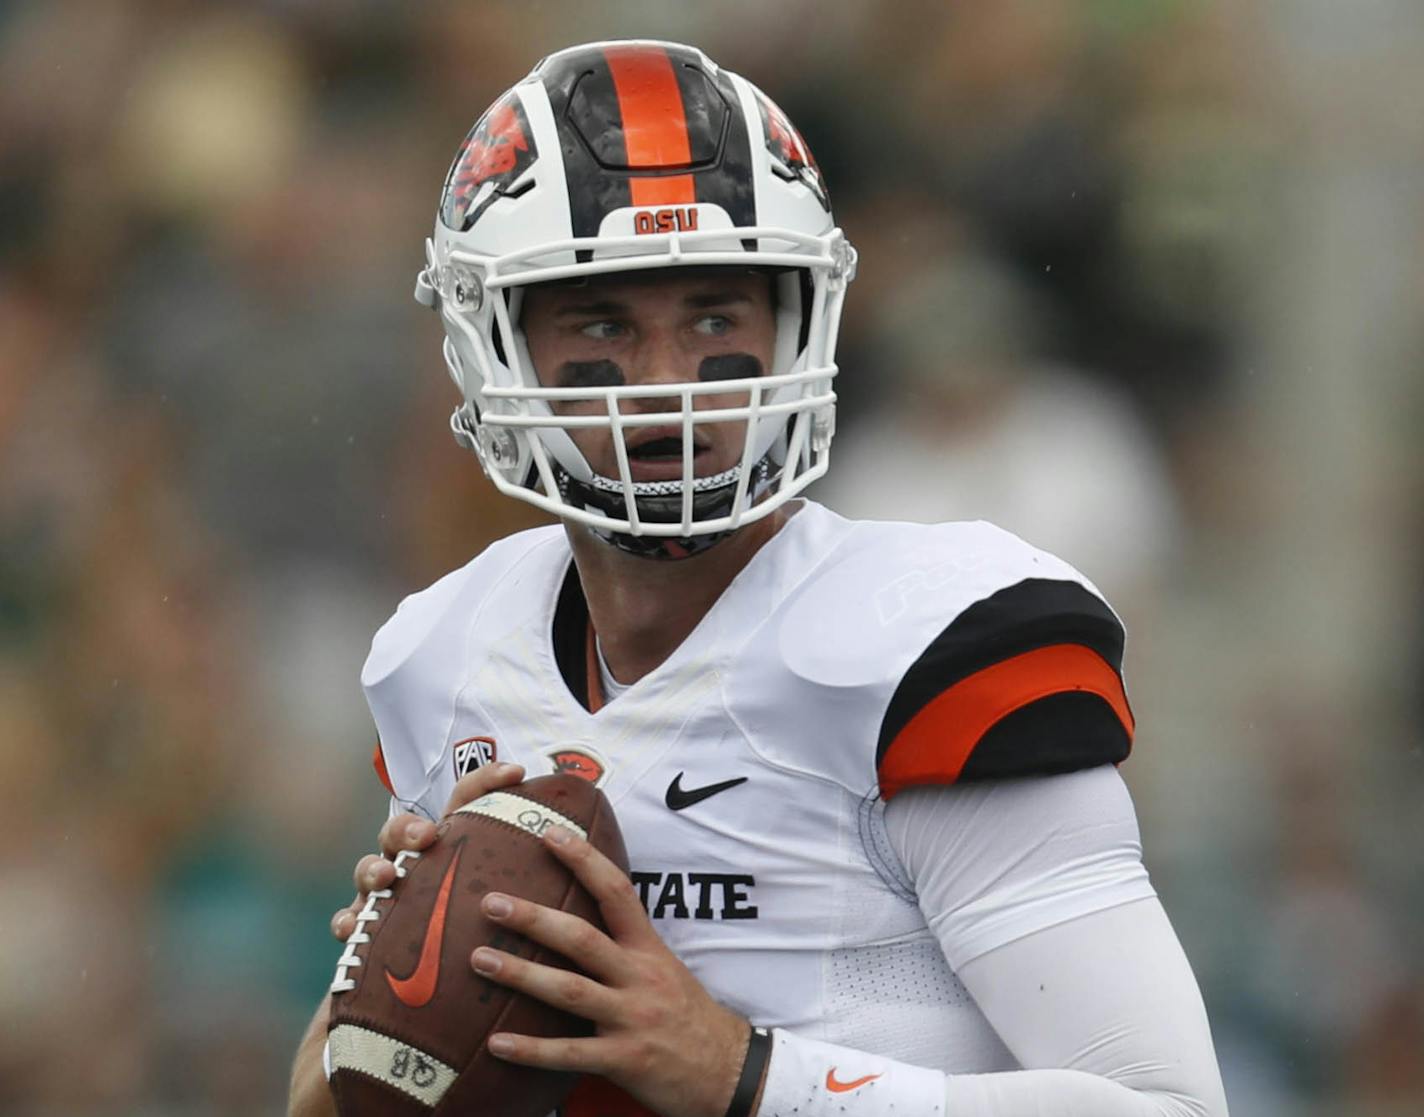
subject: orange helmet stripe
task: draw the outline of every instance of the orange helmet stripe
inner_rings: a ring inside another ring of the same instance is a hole
[[[664,49],[644,46],[611,47],[604,51],[618,99],[629,167],[663,168],[691,165],[691,156],[685,112],[671,58]],[[669,176],[634,177],[629,180],[631,199],[634,206],[694,205],[696,198],[692,174]]]

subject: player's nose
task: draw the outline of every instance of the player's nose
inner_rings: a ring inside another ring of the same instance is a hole
[[[667,386],[670,390],[665,394],[638,398],[628,401],[644,411],[669,410],[681,407],[680,393],[675,390],[678,386],[697,381],[697,358],[683,349],[672,332],[655,331],[644,335],[633,356],[632,367],[627,370],[628,384],[640,386]]]

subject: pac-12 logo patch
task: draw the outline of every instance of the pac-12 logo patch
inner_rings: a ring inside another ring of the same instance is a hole
[[[494,738],[485,736],[476,736],[458,742],[452,746],[452,754],[455,776],[457,780],[496,759],[496,742]]]
[[[573,775],[601,787],[610,773],[610,768],[606,760],[590,746],[580,743],[553,746],[542,751],[550,760],[554,772]]]

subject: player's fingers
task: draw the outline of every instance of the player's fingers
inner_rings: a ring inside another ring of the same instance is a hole
[[[378,833],[378,846],[387,859],[392,859],[402,850],[422,850],[434,841],[436,833],[435,824],[412,813],[404,813],[390,817]]]
[[[598,1038],[544,1038],[500,1032],[490,1036],[487,1044],[491,1053],[506,1061],[549,1069],[599,1074],[609,1067],[608,1041]]]
[[[600,930],[578,916],[502,893],[491,892],[482,900],[482,911],[491,920],[558,953],[573,962],[583,971],[611,984],[620,984],[633,979],[634,974],[620,947]]]
[[[396,874],[394,864],[379,854],[369,854],[362,857],[357,863],[353,872],[353,882],[360,895],[388,887],[394,881]],[[362,903],[365,896],[358,895],[356,903]]]
[[[363,897],[358,895],[348,907],[339,910],[333,914],[331,921],[331,930],[334,937],[343,942],[347,940],[356,927],[356,914],[363,902]]]
[[[605,924],[615,940],[632,944],[660,940],[643,907],[635,887],[627,874],[593,845],[562,827],[554,826],[543,835],[546,846],[567,866],[598,903]]]
[[[524,768],[518,764],[499,762],[484,765],[460,779],[453,788],[445,810],[447,814],[493,790],[521,782],[524,777]]]
[[[533,962],[489,947],[479,947],[472,955],[472,965],[477,973],[504,986],[529,995],[551,1006],[596,1023],[611,1023],[616,1020],[617,998],[613,991],[579,973]]]

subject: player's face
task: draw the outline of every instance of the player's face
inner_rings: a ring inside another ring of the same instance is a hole
[[[525,293],[521,321],[540,384],[549,387],[598,388],[749,379],[769,373],[776,337],[770,277],[752,272],[712,271],[690,274],[666,272],[620,277],[601,277],[581,285],[532,287]],[[683,475],[682,429],[672,414],[667,425],[626,427],[630,469],[634,481],[676,480]],[[741,462],[746,422],[701,423],[693,428],[695,476],[710,476],[732,468]],[[612,432],[605,427],[571,429],[574,442],[596,473],[613,478],[619,477]],[[676,412],[681,406],[676,392],[665,396],[620,400],[622,413]],[[706,393],[692,397],[697,410],[746,407],[749,393]],[[555,403],[559,415],[604,415],[607,407],[599,400]]]

